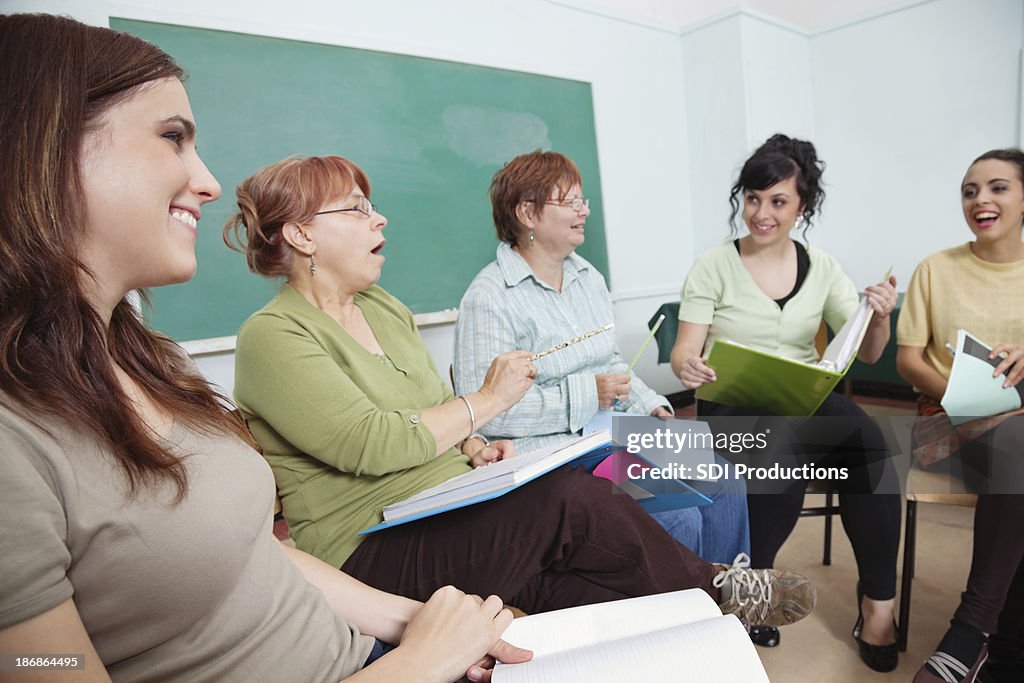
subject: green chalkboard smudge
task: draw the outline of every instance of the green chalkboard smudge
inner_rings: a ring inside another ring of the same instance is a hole
[[[503,164],[525,151],[531,151],[538,148],[548,150],[552,147],[546,123],[536,115],[528,112],[508,111],[497,108],[458,104],[446,107],[442,114],[442,120],[449,147],[460,157],[478,166]]]

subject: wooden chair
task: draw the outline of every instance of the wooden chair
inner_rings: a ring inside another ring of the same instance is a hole
[[[898,646],[901,653],[906,651],[909,631],[912,584],[916,568],[916,549],[917,505],[921,503],[928,503],[969,507],[976,507],[977,495],[964,492],[961,483],[959,491],[941,492],[945,489],[954,489],[949,483],[960,484],[954,479],[947,475],[928,472],[915,467],[910,470],[907,481],[904,553],[902,569],[899,608],[899,633]]]

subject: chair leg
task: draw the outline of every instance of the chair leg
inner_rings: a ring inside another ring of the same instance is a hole
[[[899,624],[898,647],[900,652],[905,652],[907,648],[909,630],[912,582],[913,578],[916,552],[916,501],[907,500],[906,511],[903,570],[902,568],[899,613]]]
[[[835,512],[834,499],[834,491],[830,489],[826,493],[826,506],[824,536],[823,565],[827,566],[831,566],[832,533],[833,529],[833,516]]]

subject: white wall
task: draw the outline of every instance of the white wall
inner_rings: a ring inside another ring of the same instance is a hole
[[[728,234],[728,192],[738,168],[749,148],[747,124],[748,101],[742,37],[742,16],[734,15],[684,34],[681,39],[686,81],[685,86],[689,127],[687,132],[691,154],[688,160],[691,178],[693,253],[699,254],[720,243]],[[687,267],[680,266],[675,299]]]
[[[597,11],[615,14],[637,20],[652,22],[675,27],[685,27],[736,11],[740,7],[781,20],[805,30],[817,30],[875,15],[895,8],[929,1],[924,0],[741,0],[632,0],[551,0],[557,3]]]
[[[939,0],[816,36],[812,41],[816,144],[829,165],[826,176],[830,188],[820,232],[811,233],[813,242],[840,256],[849,275],[861,286],[880,277],[891,263],[903,289],[917,263],[929,253],[972,239],[960,211],[959,184],[971,160],[989,148],[1019,145],[1020,63],[1023,4],[1019,0]]]
[[[729,190],[748,154],[773,133],[781,131],[791,135],[814,139],[813,100],[811,87],[810,40],[808,34],[748,12],[739,12],[682,32],[681,39],[686,82],[684,86],[687,104],[693,227],[693,254],[699,254],[719,244],[729,236]]]
[[[772,132],[812,138],[827,166],[825,211],[809,234],[810,242],[835,254],[859,287],[878,280],[891,264],[902,289],[917,263],[930,252],[970,239],[959,209],[958,185],[971,159],[990,148],[1020,144],[1021,135],[1023,3],[1018,0],[937,0],[907,5],[889,13],[814,34],[747,10],[682,32],[688,114],[695,250],[698,254],[726,237],[727,193],[744,158]]]
[[[424,4],[413,0],[261,2],[178,0],[172,10],[160,0],[80,3],[64,0],[0,0],[0,11],[58,11],[104,26],[110,15],[398,52],[584,80],[592,83],[617,336],[624,355],[631,358],[644,339],[646,321],[661,302],[674,298],[695,255],[727,237],[728,191],[739,166],[753,148],[775,131],[813,138],[828,166],[826,211],[810,240],[838,256],[858,286],[877,279],[891,263],[903,285],[923,255],[969,238],[959,213],[957,186],[969,160],[987,148],[1020,143],[1022,12],[1021,0],[934,0],[900,4],[904,9],[815,33],[745,9],[685,30],[582,10],[569,3],[540,0],[438,0]],[[666,366],[654,367],[654,347],[648,349],[637,370],[656,389],[668,393],[680,388]],[[450,362],[450,327],[432,327],[423,333],[442,373]],[[233,379],[230,352],[198,358],[202,368],[229,390]],[[795,17],[796,0],[785,0],[785,11]],[[862,4],[867,12],[882,3]]]

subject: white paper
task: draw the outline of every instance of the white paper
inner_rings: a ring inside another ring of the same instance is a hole
[[[566,463],[610,441],[610,434],[602,431],[581,438],[572,437],[554,446],[486,465],[452,478],[406,499],[384,508],[383,512],[385,520],[393,520],[471,497],[530,479],[538,474]]]
[[[496,683],[559,683],[567,681],[584,681],[591,683],[634,681],[740,681],[746,683],[768,683],[768,677],[744,628],[736,617],[722,616],[621,639],[541,656],[523,664],[500,665],[495,669],[492,680]]]
[[[509,643],[532,650],[538,656],[596,644],[633,635],[645,631],[655,631],[689,622],[722,616],[720,609],[706,592],[697,588],[681,591],[569,608],[515,619],[502,636]]]
[[[841,373],[845,371],[860,347],[873,314],[866,297],[860,301],[857,308],[833,339],[826,349],[818,366],[833,372]]]
[[[957,349],[946,390],[941,400],[941,404],[955,425],[980,417],[995,415],[1021,408],[1021,393],[1015,388],[1002,388],[1006,379],[1005,375],[992,376],[994,368],[987,360],[987,353],[991,351],[991,347],[961,328],[957,335]],[[982,347],[985,358],[981,358],[964,350],[972,341],[975,349]]]

